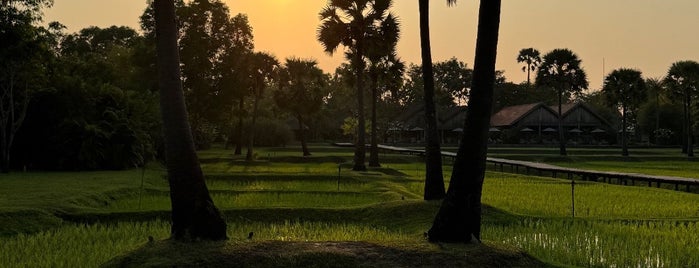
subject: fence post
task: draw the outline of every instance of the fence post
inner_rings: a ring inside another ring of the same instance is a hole
[[[343,163],[339,163],[338,166],[338,171],[337,186],[337,190],[338,192],[340,191],[340,187],[341,171],[341,164]]]
[[[575,182],[573,179],[571,182],[571,201],[572,207],[572,218],[575,218]]]

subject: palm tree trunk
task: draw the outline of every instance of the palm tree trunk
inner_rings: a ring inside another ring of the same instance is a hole
[[[179,54],[177,42],[177,34],[174,0],[156,0],[154,5],[156,14],[157,54],[161,112],[162,117],[168,177],[172,207],[172,221],[171,234],[174,239],[181,240],[209,239],[214,240],[221,240],[226,239],[226,224],[211,198],[203,177],[195,150],[190,126],[187,119],[187,113],[182,89]]]
[[[693,131],[691,122],[691,95],[687,93],[687,116],[687,134],[688,132],[687,139],[687,155],[688,157],[692,157],[694,156],[693,151]]]
[[[253,107],[253,111],[251,121],[251,123],[249,127],[247,146],[246,161],[253,161],[253,152],[254,140],[255,132],[256,118],[258,111],[258,103],[260,96],[256,95],[254,100]]]
[[[561,156],[565,156],[567,155],[566,146],[565,135],[563,127],[562,101],[562,97],[563,93],[559,88],[558,93],[558,121],[559,141],[559,145],[560,147],[559,152]]]
[[[436,119],[436,109],[434,101],[434,79],[431,52],[429,25],[429,0],[419,0],[420,26],[422,65],[424,89],[424,102],[426,126],[425,167],[425,177],[424,200],[436,200],[444,198],[445,193],[442,166],[441,151]]]
[[[682,147],[682,153],[687,155],[688,151],[688,142],[687,144],[688,138],[687,140],[688,134],[688,124],[689,126],[688,113],[687,103],[686,99],[683,99],[683,125],[682,123],[683,128],[683,132],[682,134],[684,138],[681,139]]]
[[[365,143],[365,127],[364,104],[364,65],[363,48],[360,41],[358,43],[353,64],[355,69],[356,80],[357,106],[358,119],[357,140],[355,148],[353,171],[366,171],[365,160],[365,154],[366,148]]]
[[[234,155],[242,155],[242,151],[243,119],[244,97],[241,96],[239,102],[239,112],[237,125],[235,139],[235,146]]]
[[[308,148],[305,136],[305,132],[304,123],[303,117],[299,114],[298,116],[297,114],[297,119],[299,126],[299,138],[301,143],[303,156],[310,156],[311,154]]]
[[[379,158],[378,148],[377,133],[377,120],[376,109],[378,98],[377,90],[378,82],[378,75],[372,71],[371,78],[372,101],[371,122],[371,133],[369,165],[371,167],[380,167]]]
[[[530,78],[531,66],[530,64],[527,64],[527,85],[530,86],[531,84]]]
[[[488,131],[493,103],[493,90],[495,79],[495,71],[500,15],[501,0],[480,0],[478,32],[471,96],[468,103],[469,111],[466,117],[463,137],[458,150],[448,191],[431,228],[428,232],[428,237],[431,242],[468,242],[474,239],[480,241],[481,227],[481,197],[486,165]]]
[[[622,106],[622,156],[629,156],[628,148],[627,135],[627,129],[626,118],[627,120],[626,110],[625,106]]]

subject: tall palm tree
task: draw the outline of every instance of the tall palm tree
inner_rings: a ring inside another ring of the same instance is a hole
[[[541,59],[539,51],[533,48],[526,48],[520,50],[517,58],[517,62],[526,64],[522,67],[522,71],[527,71],[527,85],[531,85],[530,75],[531,71],[535,71],[541,63]]]
[[[686,152],[688,157],[694,157],[693,148],[693,124],[691,116],[693,112],[692,107],[692,103],[696,98],[699,93],[699,63],[695,61],[679,61],[672,64],[664,81],[676,96],[680,96],[683,100],[684,122],[683,122],[686,138]]]
[[[487,139],[493,100],[493,90],[495,82],[495,67],[500,17],[501,0],[480,0],[478,31],[471,94],[468,103],[469,110],[465,120],[464,132],[454,165],[450,184],[445,198],[428,233],[429,240],[433,242],[468,242],[474,240],[480,241],[481,213],[481,202],[482,188],[485,174],[487,150]]]
[[[317,39],[324,47],[325,52],[332,55],[341,44],[348,50],[346,55],[351,56],[350,60],[356,77],[358,128],[357,142],[355,148],[353,170],[358,171],[366,170],[365,161],[365,134],[364,95],[365,55],[367,46],[372,36],[378,35],[385,20],[390,17],[388,12],[393,0],[329,0],[327,6],[320,11],[321,24],[318,29]]]
[[[367,41],[366,55],[369,65],[368,69],[370,81],[371,96],[372,100],[371,107],[371,129],[370,146],[369,167],[380,167],[378,149],[378,126],[376,110],[379,97],[379,79],[383,72],[386,72],[392,65],[401,64],[396,54],[396,47],[400,34],[398,18],[390,14],[382,21],[377,35],[371,35]]]
[[[196,153],[187,114],[182,87],[179,54],[177,42],[177,30],[174,4],[174,0],[155,0],[154,5],[156,17],[157,55],[161,111],[162,117],[168,177],[172,207],[172,222],[171,233],[172,237],[178,240],[202,239],[221,240],[226,239],[226,224],[210,197]]]
[[[429,0],[419,0],[420,28],[421,48],[422,70],[424,97],[424,105],[426,126],[425,163],[425,177],[424,200],[436,200],[444,198],[445,194],[442,166],[441,150],[436,115],[436,109],[434,99],[435,92],[434,75],[431,52],[431,46],[429,26]],[[447,0],[447,5],[454,5],[457,0]]]
[[[251,121],[248,134],[246,161],[253,161],[253,147],[254,141],[256,120],[258,112],[258,104],[264,93],[264,89],[268,86],[269,82],[273,80],[275,76],[275,72],[279,64],[276,58],[272,54],[261,52],[257,52],[251,55],[251,60],[248,66],[251,93],[254,97],[253,102],[253,107]]]
[[[605,95],[608,103],[614,107],[620,108],[622,116],[622,156],[628,156],[627,133],[628,127],[627,120],[630,114],[636,114],[637,110],[641,103],[645,99],[646,91],[645,81],[642,77],[641,72],[637,70],[622,68],[612,71],[605,79],[602,91]]]
[[[542,87],[547,87],[557,91],[558,97],[558,127],[560,147],[560,155],[564,156],[567,155],[565,143],[566,144],[563,126],[562,103],[565,94],[566,101],[570,99],[570,94],[580,94],[583,89],[587,89],[588,85],[587,77],[585,72],[580,65],[581,61],[575,53],[568,49],[555,49],[544,56],[542,62],[538,70],[535,85]]]

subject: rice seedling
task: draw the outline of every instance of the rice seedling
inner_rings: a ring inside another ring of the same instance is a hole
[[[658,221],[622,222],[605,222],[578,220],[557,220],[524,218],[516,224],[508,225],[484,225],[483,236],[489,239],[510,245],[514,245],[539,258],[568,265],[592,267],[697,267],[699,263],[699,257],[696,246],[699,241],[699,222]]]
[[[212,193],[212,198],[217,207],[224,209],[229,208],[251,208],[292,207],[296,208],[305,207],[311,208],[350,207],[373,204],[391,200],[391,197],[377,193],[345,192],[310,193],[300,192],[292,192],[275,191],[271,192],[251,192],[229,193]],[[120,199],[112,202],[102,209],[108,211],[137,211],[166,210],[170,210],[170,197],[166,194],[156,194]]]

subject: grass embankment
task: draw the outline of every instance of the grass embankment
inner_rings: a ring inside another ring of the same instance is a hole
[[[255,162],[231,161],[228,151],[212,150],[201,152],[203,166],[216,204],[221,207],[229,226],[228,235],[231,239],[223,243],[198,243],[194,247],[165,240],[169,231],[167,187],[160,170],[147,171],[143,191],[139,171],[80,173],[36,173],[34,179],[26,180],[20,173],[0,178],[0,189],[12,197],[0,200],[0,214],[13,215],[10,221],[0,221],[0,267],[86,267],[97,266],[119,255],[110,266],[258,266],[311,267],[411,266],[463,266],[492,267],[545,265],[527,254],[551,263],[582,266],[690,267],[699,265],[695,244],[699,244],[699,200],[696,195],[650,188],[588,183],[576,185],[576,220],[570,219],[570,183],[564,180],[488,172],[484,187],[484,245],[434,245],[426,242],[422,234],[430,225],[440,203],[421,201],[423,168],[416,157],[383,155],[383,168],[362,172],[350,172],[347,160],[351,159],[351,150],[323,147],[310,158],[296,157],[299,153],[288,148],[260,151],[261,159]],[[52,220],[48,224],[26,215],[44,215]],[[255,234],[252,240],[245,239],[251,230]],[[341,167],[338,191],[338,163]],[[25,228],[17,222],[36,227]],[[150,235],[155,242],[147,242]]]

